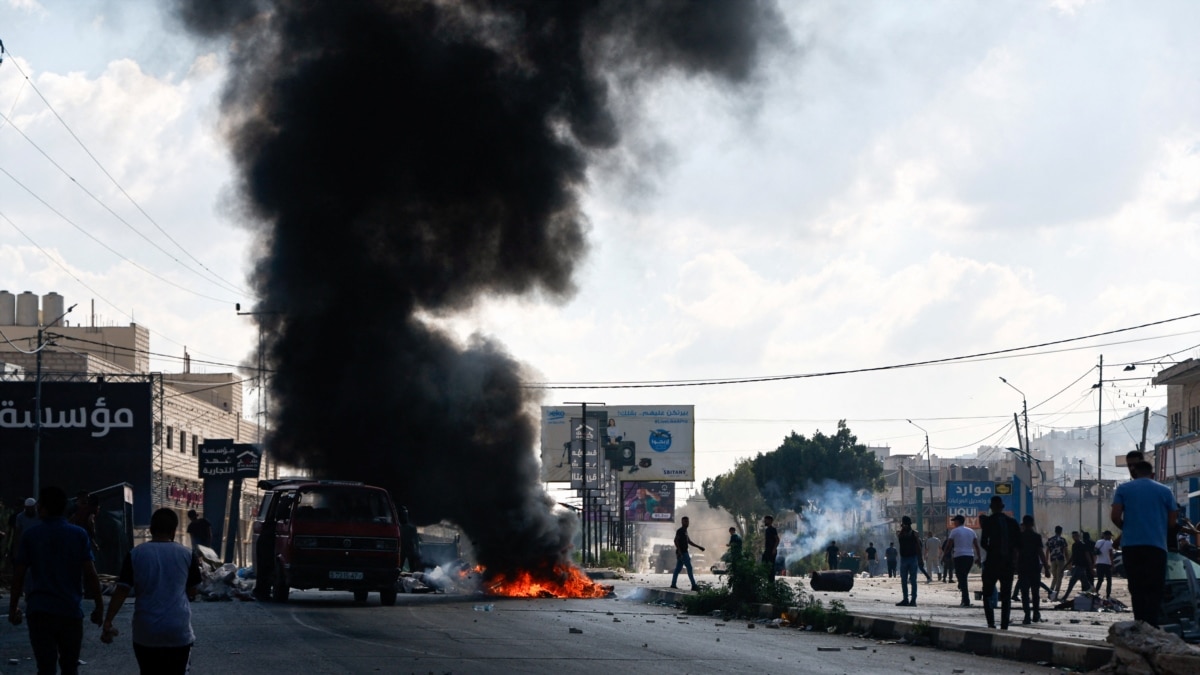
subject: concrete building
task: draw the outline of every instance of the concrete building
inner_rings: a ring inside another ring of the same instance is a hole
[[[17,296],[0,290],[0,379],[11,382],[33,382],[39,375],[37,348],[40,330],[42,338],[40,377],[42,382],[149,382],[153,423],[148,451],[152,453],[151,510],[163,507],[175,509],[186,524],[185,512],[192,507],[202,512],[203,485],[199,477],[198,450],[205,439],[230,439],[242,443],[256,443],[262,440],[262,431],[254,420],[243,417],[243,388],[246,378],[238,373],[193,373],[185,356],[183,372],[150,372],[150,332],[142,325],[114,326],[72,325],[66,320],[63,297],[53,292],[40,298],[28,291]],[[242,560],[249,561],[250,522],[259,502],[255,481],[244,481],[239,524]],[[279,472],[271,463],[264,461],[262,478]],[[217,525],[223,514],[203,514]],[[99,489],[107,486],[64,486],[70,489]],[[10,500],[27,495],[2,495]]]
[[[1168,402],[1167,406],[1168,424],[1168,438],[1154,445],[1155,476],[1174,490],[1177,502],[1189,504],[1188,516],[1194,519],[1200,516],[1200,360],[1188,359],[1157,373],[1153,380],[1154,385],[1167,386]]]

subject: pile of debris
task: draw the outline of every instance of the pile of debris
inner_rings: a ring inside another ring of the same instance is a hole
[[[256,581],[253,568],[239,568],[232,563],[224,563],[214,550],[203,546],[197,547],[202,580],[197,596],[205,601],[254,600],[253,592]]]
[[[1159,675],[1193,675],[1200,672],[1200,648],[1189,645],[1176,635],[1153,627],[1142,621],[1126,621],[1112,624],[1107,640],[1114,648],[1112,662],[1098,671],[1105,673]]]

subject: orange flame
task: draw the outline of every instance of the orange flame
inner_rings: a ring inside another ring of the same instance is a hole
[[[485,585],[486,592],[492,595],[512,597],[563,598],[601,598],[612,594],[612,587],[596,584],[577,568],[565,565],[555,565],[549,574],[536,576],[528,571],[520,571],[511,578],[500,575],[493,576]]]

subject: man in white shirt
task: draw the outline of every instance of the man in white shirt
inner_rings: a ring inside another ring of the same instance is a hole
[[[960,606],[967,607],[971,606],[968,587],[967,577],[973,565],[980,562],[981,557],[977,534],[973,530],[965,526],[965,517],[961,515],[955,515],[952,519],[956,526],[949,534],[949,538],[953,545],[953,559],[955,572],[961,594],[961,601]]]
[[[1106,530],[1102,534],[1102,538],[1095,545],[1095,591],[1099,593],[1102,582],[1107,581],[1105,592],[1106,599],[1111,598],[1113,551],[1113,536],[1111,531]]]
[[[941,562],[942,555],[941,550],[942,542],[934,533],[930,532],[924,542],[924,549],[925,565],[927,574],[937,574],[940,580],[942,575]]]

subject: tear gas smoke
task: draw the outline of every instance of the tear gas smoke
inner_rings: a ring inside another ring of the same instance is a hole
[[[865,513],[872,509],[872,502],[869,496],[862,497],[853,489],[837,481],[826,480],[819,484],[811,486],[800,495],[798,504],[808,504],[801,512],[799,531],[780,531],[781,550],[787,550],[786,563],[790,564],[825,549],[831,541],[837,541],[843,553],[848,552],[847,541],[857,536],[857,527]]]
[[[537,478],[535,396],[522,387],[522,368],[495,342],[480,336],[463,346],[421,319],[461,311],[488,295],[536,293],[562,300],[574,293],[572,272],[586,249],[586,219],[579,205],[590,158],[620,142],[613,97],[662,74],[703,74],[732,83],[753,74],[763,36],[783,25],[772,4],[750,0],[564,1],[510,0],[178,0],[176,16],[195,34],[228,46],[231,73],[223,100],[224,120],[238,170],[240,205],[256,229],[262,254],[251,279],[260,297],[257,317],[266,337],[273,403],[269,448],[279,460],[313,469],[317,476],[360,479],[389,488],[417,522],[453,521],[471,538],[478,561],[491,570],[533,569],[561,560],[572,532],[566,520],[554,514]]]

